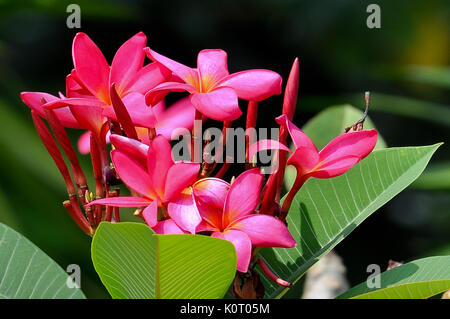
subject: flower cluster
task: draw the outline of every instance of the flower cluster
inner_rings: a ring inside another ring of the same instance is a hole
[[[40,92],[21,92],[22,101],[30,107],[34,123],[38,133],[65,180],[69,198],[63,205],[82,230],[91,235],[101,221],[120,222],[119,207],[136,207],[136,215],[142,218],[157,234],[202,234],[224,239],[233,243],[237,253],[237,270],[245,274],[255,257],[255,247],[294,247],[296,242],[289,232],[285,220],[294,197],[308,178],[329,178],[343,174],[371,152],[377,141],[376,130],[362,130],[362,125],[350,132],[338,136],[319,152],[311,140],[292,122],[297,100],[299,68],[297,58],[294,62],[284,92],[284,100],[281,114],[276,120],[280,128],[278,140],[262,140],[252,143],[250,138],[246,139],[246,170],[228,183],[222,178],[231,163],[207,162],[204,143],[199,151],[194,142],[202,136],[201,127],[197,123],[210,119],[223,123],[222,145],[226,140],[226,130],[242,113],[238,100],[248,100],[246,130],[255,127],[259,102],[282,92],[282,80],[279,74],[262,68],[229,74],[226,51],[216,49],[203,50],[197,55],[197,68],[191,68],[166,57],[148,48],[146,36],[141,31],[119,47],[110,66],[94,42],[85,33],[78,33],[74,38],[72,50],[74,68],[66,78],[65,94],[60,92],[58,96]],[[84,172],[72,147],[64,127],[85,130],[78,142],[79,153],[90,153],[95,181],[95,196],[89,190]],[[171,139],[176,130],[181,128],[192,132],[191,161],[174,161]],[[275,150],[276,168],[265,176],[253,161],[254,154],[262,150]],[[280,207],[285,165],[294,165],[297,171],[296,181]],[[171,92],[187,92],[187,96],[169,107],[165,107],[164,98]],[[119,189],[113,186],[123,182],[130,190],[130,196],[120,196]],[[292,152],[286,145],[289,135],[296,149]],[[274,277],[266,267],[261,265],[270,278]],[[69,170],[63,157],[64,152],[70,164]],[[47,119],[51,132],[42,120]],[[146,57],[153,62],[145,64]],[[107,143],[112,143],[110,152]]]

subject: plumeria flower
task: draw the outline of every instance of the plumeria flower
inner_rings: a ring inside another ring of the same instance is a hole
[[[168,92],[175,91],[179,92],[188,91],[191,95],[191,102],[197,110],[209,118],[222,121],[227,120],[234,120],[242,114],[238,104],[238,98],[251,101],[261,101],[273,95],[281,93],[281,79],[280,75],[272,71],[261,69],[250,70],[229,74],[227,64],[227,55],[225,51],[218,49],[209,49],[200,51],[197,60],[197,68],[190,68],[153,51],[146,47],[145,51],[149,59],[161,63],[175,74],[172,81],[161,83],[147,93],[146,98],[147,104],[154,105],[164,97]]]
[[[295,166],[297,173],[296,179],[293,186],[283,204],[283,211],[287,212],[293,198],[299,189],[309,177],[322,178],[330,178],[338,176],[346,172],[370,153],[376,145],[377,139],[377,133],[375,129],[358,131],[341,134],[331,141],[319,152],[311,139],[289,120],[285,114],[276,119],[278,123],[287,129],[291,137],[295,147],[295,152],[287,159],[287,164]]]
[[[142,196],[113,197],[100,199],[90,202],[88,206],[99,204],[103,205],[123,207],[145,207],[142,214],[143,218],[150,227],[155,227],[158,223],[158,208],[167,211],[168,215],[181,229],[194,233],[196,225],[200,222],[200,216],[195,224],[186,224],[186,219],[182,215],[199,215],[191,196],[185,196],[185,189],[194,183],[199,172],[200,163],[182,162],[175,163],[172,158],[172,151],[168,140],[163,135],[157,135],[148,146],[135,140],[113,134],[110,138],[116,149],[111,152],[111,158],[118,176],[128,187]]]
[[[111,105],[110,89],[113,83],[118,95],[130,111],[142,109],[139,105],[135,106],[134,103],[141,103],[143,96],[148,90],[165,81],[170,77],[171,72],[158,63],[151,63],[143,66],[145,56],[143,49],[146,44],[146,37],[141,31],[124,43],[117,51],[110,67],[102,53],[92,40],[84,33],[77,33],[73,42],[72,55],[75,68],[66,80],[66,95],[55,101],[51,101],[43,106],[47,108],[59,108],[69,106],[74,116],[82,127],[98,135],[105,121],[104,109]],[[138,119],[139,115],[134,117]]]
[[[194,184],[193,189],[197,207],[203,220],[196,231],[212,231],[211,236],[228,240],[234,244],[237,255],[237,270],[241,272],[247,272],[252,253],[252,246],[273,247],[295,247],[296,243],[283,222],[272,216],[254,213],[258,204],[263,177],[258,168],[243,172],[231,185],[222,180],[214,178],[208,178],[201,180]]]

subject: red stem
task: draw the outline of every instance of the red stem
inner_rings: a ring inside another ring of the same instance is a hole
[[[37,132],[48,152],[54,161],[57,167],[64,179],[69,196],[73,196],[77,193],[68,169],[63,159],[60,151],[50,132],[37,113],[32,110],[31,112],[33,121]]]
[[[265,263],[262,258],[258,258],[258,263],[264,273],[270,279],[279,285],[285,287],[291,287],[292,285],[291,283],[276,276],[268,267]]]
[[[54,111],[49,109],[44,109],[50,126],[53,131],[55,135],[56,140],[58,141],[71,164],[72,172],[78,187],[79,198],[84,205],[85,201],[85,193],[88,189],[86,178],[84,173],[79,162],[76,154],[72,146],[69,138],[64,128],[61,124]]]
[[[281,211],[280,220],[284,221],[289,211],[292,201],[297,193],[305,182],[307,180],[308,176],[304,175],[299,175],[299,171],[297,171],[297,176],[295,181],[293,185],[283,203]]]
[[[247,112],[246,127],[246,146],[245,161],[248,165],[249,161],[249,150],[250,142],[254,142],[254,139],[253,130],[249,130],[256,127],[257,114],[258,110],[258,103],[254,101],[249,101],[248,106]],[[247,167],[247,169],[251,168],[253,167]]]

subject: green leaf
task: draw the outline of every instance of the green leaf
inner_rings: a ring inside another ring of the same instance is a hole
[[[67,273],[54,261],[36,246],[23,236],[5,225],[0,223],[0,298],[13,299],[17,298],[24,299],[48,299],[52,298],[63,299],[84,299],[85,297],[80,288],[69,288],[66,281],[71,280]]]
[[[314,142],[318,149],[322,149],[330,141],[337,136],[343,133],[345,128],[354,124],[364,116],[362,111],[348,104],[346,105],[338,105],[329,107],[319,113],[306,123],[302,128],[302,129],[311,139]],[[379,134],[377,144],[375,148],[376,149],[386,148],[386,144]],[[364,129],[370,129],[374,128],[374,125],[370,118],[366,118],[364,125]]]
[[[450,289],[450,256],[434,256],[413,261],[380,274],[380,288],[369,288],[366,281],[352,288],[336,298],[343,299],[343,298],[366,299],[425,299]]]
[[[293,202],[287,218],[289,230],[298,243],[297,247],[286,249],[278,248],[262,249],[261,254],[267,263],[278,276],[295,284],[305,272],[310,267],[348,235],[365,219],[409,185],[422,173],[433,154],[441,144],[436,144],[432,146],[391,148],[375,151],[343,175],[329,179],[309,179],[296,196]],[[288,289],[280,287],[263,277],[268,298],[280,297],[286,293]]]
[[[235,249],[231,242],[220,239],[199,235],[157,235],[145,224],[124,222],[116,224],[102,222],[96,232],[92,244],[92,259],[96,270],[105,286],[113,298],[150,298],[181,299],[220,298],[224,296],[233,280],[236,270],[236,256]]]

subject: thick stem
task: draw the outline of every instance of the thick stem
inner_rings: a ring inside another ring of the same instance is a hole
[[[245,140],[246,144],[246,151],[245,155],[246,169],[250,169],[254,167],[248,162],[250,161],[249,156],[249,147],[251,142],[255,142],[255,138],[253,129],[256,127],[257,114],[258,108],[258,103],[253,101],[249,101],[247,112],[246,127],[246,136]]]
[[[44,109],[50,126],[54,134],[56,139],[61,146],[68,159],[72,166],[72,171],[76,181],[78,187],[82,188],[87,186],[87,182],[84,173],[81,168],[78,158],[72,146],[69,138],[64,128],[57,117],[54,111],[49,109]]]
[[[283,186],[284,177],[285,173],[287,157],[287,152],[282,151],[277,153],[278,157],[278,168],[277,173],[276,173],[278,177],[277,181],[278,185],[277,186],[277,190],[275,200],[279,203],[281,198],[281,193]],[[279,137],[278,139],[280,143],[285,144],[287,139],[288,132],[284,126],[282,126],[279,132]]]
[[[262,198],[262,202],[259,213],[264,214],[274,215],[275,199],[278,183],[278,175],[279,174],[275,173],[270,175],[268,180],[266,184],[266,187],[263,199]]]
[[[293,200],[295,196],[302,186],[307,179],[309,177],[305,175],[299,175],[299,172],[297,172],[297,177],[292,187],[283,203],[280,216],[280,220],[284,221],[288,213]]]
[[[47,150],[50,155],[54,161],[58,169],[63,177],[69,197],[76,195],[77,192],[74,185],[72,180],[68,169],[63,159],[60,151],[50,132],[37,113],[32,110],[31,112],[34,124],[37,132],[40,138]]]
[[[273,281],[279,285],[285,287],[291,287],[292,284],[291,283],[276,276],[267,266],[262,258],[258,258],[258,263],[260,267],[266,276]]]
[[[103,181],[103,163],[98,139],[94,137],[94,133],[91,137],[91,158],[96,188],[96,199],[105,197],[105,191]],[[94,229],[101,220],[102,216],[102,205],[96,205],[93,209],[94,223]]]

